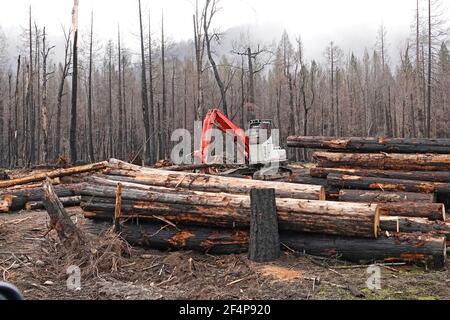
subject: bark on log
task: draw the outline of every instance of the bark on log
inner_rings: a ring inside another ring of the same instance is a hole
[[[374,203],[406,202],[431,203],[436,203],[436,198],[435,194],[416,193],[410,192],[393,192],[381,191],[359,190],[348,190],[342,189],[339,193],[339,201],[353,202]]]
[[[43,186],[44,194],[44,205],[50,218],[50,229],[56,231],[60,240],[66,248],[74,247],[84,243],[84,238],[81,232],[77,228],[70,218],[52,187],[51,183],[48,178],[47,181]]]
[[[222,227],[243,227],[248,228],[250,223],[250,197],[242,195],[206,193],[187,194],[170,192],[164,193],[138,190],[134,189],[127,189],[122,192],[122,214],[135,215],[140,218],[155,220],[155,216],[161,216],[174,222],[204,224],[209,225],[213,224]],[[280,228],[289,230],[368,237],[376,237],[379,233],[379,213],[376,205],[292,199],[278,198],[276,201]],[[112,187],[87,186],[82,192],[83,196],[81,206],[86,211],[101,211],[110,213],[109,217],[112,218],[116,190]]]
[[[390,179],[407,180],[427,181],[432,182],[450,182],[450,172],[442,171],[405,171],[383,170],[376,170],[354,169],[332,168],[311,168],[310,173],[311,177],[318,178],[326,179],[329,174],[341,174],[358,176],[386,178]]]
[[[46,178],[54,178],[83,173],[87,172],[98,171],[103,169],[107,167],[108,162],[102,162],[98,163],[81,166],[65,169],[60,169],[49,172],[33,174],[23,177],[15,179],[4,181],[0,181],[0,188],[5,188],[18,185],[21,185],[33,182],[46,180]]]
[[[379,204],[380,215],[383,216],[415,217],[421,218],[425,218],[430,220],[434,220],[445,221],[446,217],[445,207],[443,204],[435,203],[423,203],[406,202],[402,203],[385,203]]]
[[[149,185],[175,188],[179,187],[194,190],[213,192],[223,192],[249,195],[251,188],[272,188],[276,190],[276,197],[287,198],[318,200],[325,200],[326,196],[323,186],[282,183],[282,182],[259,181],[219,176],[178,172],[174,172],[140,167],[116,160],[112,159],[109,163],[109,167],[105,171],[106,173],[117,176],[116,181],[132,182]]]
[[[442,193],[450,193],[450,183],[441,183],[407,180],[401,180],[381,178],[366,177],[335,174],[329,174],[327,180],[329,185],[342,188],[375,190],[390,191],[422,192],[423,193],[433,193],[437,192]]]
[[[427,219],[421,218],[395,217],[380,217],[380,223],[382,231],[408,233],[421,233],[432,234],[446,237],[447,241],[450,241],[450,223],[441,221],[431,221]]]
[[[328,236],[324,235],[288,232],[281,232],[280,237],[283,249],[288,248],[295,251],[312,255],[332,258],[336,257],[345,260],[358,263],[391,262],[425,263],[430,267],[438,269],[445,267],[446,255],[446,247],[445,238],[427,235],[405,234],[396,234],[389,237],[385,236],[375,239]],[[214,254],[226,254],[247,252],[249,240],[248,231],[239,230],[202,228],[193,226],[187,227],[179,226],[180,230],[161,223],[125,223],[122,228],[122,237],[133,245],[165,250],[169,249],[180,250],[192,250]],[[85,230],[98,234],[110,228],[110,223],[93,222],[84,224]]]
[[[10,180],[10,178],[5,171],[1,170],[0,171],[0,181],[9,180]]]
[[[339,153],[323,152],[315,152],[312,157],[318,162],[319,167],[328,168],[346,168],[353,169],[357,168],[366,169],[415,171],[450,171],[450,154],[415,154],[411,155],[403,154],[385,154],[387,153],[369,154],[365,153],[361,154]]]
[[[346,138],[324,137],[294,136],[290,136],[287,141],[287,147],[298,148],[324,149],[337,151],[356,152],[365,152],[369,153],[374,152],[403,153],[427,153],[450,154],[450,139],[419,139],[397,138],[366,138],[354,137]]]
[[[10,190],[3,190],[0,194],[0,203],[5,204],[0,207],[5,211],[2,212],[11,212],[16,211],[23,210],[28,202],[43,201],[44,197],[44,191],[42,186],[29,189],[21,189],[9,191]],[[54,186],[53,188],[57,196],[62,198],[71,197],[79,195],[84,186],[83,184],[75,184],[71,185],[62,185]]]
[[[278,226],[278,221],[276,204],[275,191],[274,189],[251,189],[251,209],[250,228],[249,251],[249,260],[260,263],[274,261],[278,259],[281,253]]]
[[[81,196],[76,196],[72,197],[66,197],[60,198],[60,200],[62,204],[65,208],[70,207],[79,206],[81,202]],[[25,208],[28,211],[45,209],[44,202],[42,201],[32,201],[26,203]]]

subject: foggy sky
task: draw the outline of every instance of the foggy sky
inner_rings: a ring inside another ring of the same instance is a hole
[[[410,33],[410,26],[413,21],[416,0],[221,0],[220,5],[221,9],[214,24],[223,31],[235,26],[246,24],[261,26],[273,25],[279,29],[286,29],[292,36],[301,35],[309,55],[323,51],[327,43],[333,40],[338,44],[344,41],[343,47],[357,50],[374,44],[378,27],[383,23],[387,30],[392,52],[400,46],[397,40],[406,38]],[[115,39],[117,35],[117,26],[120,22],[125,45],[134,48],[137,44],[138,25],[137,0],[80,0],[80,28],[82,32],[88,29],[91,9],[95,12],[95,35],[102,40]],[[6,30],[27,25],[28,5],[32,5],[33,17],[41,28],[44,24],[52,35],[61,34],[61,25],[70,26],[70,17],[73,0],[20,0],[4,1],[0,2],[0,25]],[[166,35],[174,41],[191,39],[193,31],[192,22],[195,0],[142,0],[144,12],[144,20],[148,21],[148,11],[151,10],[152,26],[153,30],[159,33],[162,13],[164,11],[166,30]]]

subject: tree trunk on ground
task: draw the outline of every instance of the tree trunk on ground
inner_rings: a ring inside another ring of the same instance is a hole
[[[81,202],[81,197],[79,196],[75,196],[73,197],[68,197],[60,198],[61,203],[65,208],[79,206]],[[40,210],[45,208],[44,202],[42,201],[34,201],[30,202],[27,202],[24,208],[28,211],[36,210]]]
[[[450,183],[441,183],[407,180],[388,179],[382,178],[365,177],[334,174],[328,174],[327,180],[329,185],[342,188],[353,189],[371,190],[394,191],[419,192],[426,193],[433,193],[438,192],[450,194]]]
[[[25,209],[27,203],[30,202],[43,201],[44,195],[43,191],[42,186],[37,187],[33,185],[33,187],[16,190],[4,190],[0,195],[0,201],[2,202],[2,206],[0,206],[0,212],[8,213],[18,211]],[[69,197],[73,197],[80,194],[83,184],[74,184],[72,185],[63,185],[55,186],[54,190],[58,197],[65,198]]]
[[[444,171],[405,171],[383,170],[379,170],[375,169],[371,170],[361,169],[353,169],[331,168],[310,168],[310,176],[317,178],[327,178],[328,174],[341,174],[358,176],[386,178],[390,179],[409,180],[425,181],[434,182],[445,182],[450,183],[450,172]]]
[[[91,164],[82,166],[74,167],[66,169],[60,169],[49,172],[31,174],[27,176],[23,177],[0,182],[0,188],[6,188],[12,186],[21,185],[33,182],[46,180],[46,178],[53,178],[67,176],[76,174],[89,172],[102,170],[107,166],[107,162],[101,162],[99,163]]]
[[[399,232],[406,233],[421,233],[434,234],[434,235],[446,237],[447,242],[450,241],[450,223],[441,221],[431,221],[427,219],[423,218],[405,217],[380,217],[380,226],[382,231],[394,232],[395,233]]]
[[[340,190],[339,195],[339,200],[342,201],[353,202],[376,203],[401,202],[433,203],[436,202],[436,196],[433,194],[416,193],[408,192],[395,192],[379,191],[357,190]]]
[[[252,189],[250,197],[251,199],[250,237],[249,242],[249,259],[259,263],[277,260],[280,256],[280,244],[278,226],[278,220],[275,193],[275,189]]]
[[[380,216],[392,216],[411,217],[426,218],[430,220],[435,220],[446,221],[445,209],[445,205],[438,203],[426,203],[404,202],[400,202],[398,203],[383,203],[379,204]]]
[[[218,176],[180,172],[173,172],[161,170],[139,167],[115,160],[110,160],[109,168],[104,171],[117,177],[110,177],[117,181],[121,180],[127,182],[135,182],[143,184],[176,188],[186,188],[194,190],[203,190],[211,192],[249,193],[252,188],[275,188],[277,197],[281,197],[316,200],[325,200],[325,192],[322,186],[280,183],[281,182],[260,181]]]
[[[251,205],[249,196],[242,195],[175,191],[159,192],[145,191],[134,188],[122,191],[122,209],[123,215],[145,219],[155,220],[155,216],[161,216],[172,222],[214,225],[225,227],[239,227],[248,228],[250,224],[250,211]],[[277,205],[280,228],[290,230],[371,237],[378,237],[378,209],[376,205],[360,205],[351,203],[329,202],[325,203],[321,201],[289,199],[277,198]],[[97,184],[85,187],[82,191],[83,198],[82,209],[89,212],[103,212],[111,218],[114,211],[115,187],[101,187]]]
[[[412,155],[398,154],[388,154],[384,153],[372,154],[367,154],[363,153],[359,154],[320,152],[316,152],[312,155],[320,167],[327,168],[336,168],[334,167],[355,169],[356,168],[368,169],[391,170],[420,171],[450,171],[450,154],[445,155],[429,154],[416,154]]]
[[[445,238],[427,235],[407,234],[399,234],[389,237],[384,236],[377,239],[349,238],[311,234],[281,232],[280,237],[283,249],[287,247],[301,253],[330,258],[338,257],[344,260],[360,263],[387,262],[394,262],[425,263],[430,267],[439,269],[445,267],[446,257],[446,247]],[[192,226],[176,229],[160,223],[144,224],[125,223],[122,227],[122,236],[129,242],[134,245],[164,250],[170,249],[179,250],[195,250],[203,253],[218,254],[238,254],[248,251],[249,235],[247,231],[220,229],[201,228]],[[93,222],[84,225],[86,231],[98,234],[110,228],[110,223],[97,223]]]
[[[352,152],[365,152],[369,153],[373,152],[404,153],[408,154],[421,153],[437,153],[446,154],[450,153],[450,139],[425,139],[403,138],[365,138],[355,137],[345,138],[327,137],[305,136],[290,136],[288,139],[288,147],[298,148],[324,149],[328,150]]]

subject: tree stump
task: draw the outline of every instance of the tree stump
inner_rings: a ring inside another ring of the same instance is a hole
[[[280,257],[280,244],[278,226],[278,221],[275,194],[275,189],[251,189],[251,218],[250,229],[249,252],[249,259],[256,262],[268,262],[276,260]]]
[[[43,186],[44,194],[44,205],[50,218],[50,227],[56,231],[60,240],[66,248],[73,248],[79,245],[84,243],[84,239],[83,235],[73,222],[65,210],[63,205],[56,194],[49,178],[48,177]]]

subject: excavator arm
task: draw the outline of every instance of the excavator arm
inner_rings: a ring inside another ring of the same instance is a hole
[[[245,158],[247,162],[249,158],[249,140],[245,133],[243,129],[241,129],[235,124],[223,113],[217,109],[213,109],[208,112],[204,120],[203,125],[201,140],[200,150],[196,152],[196,156],[202,163],[206,163],[207,161],[208,150],[211,143],[212,129],[216,126],[220,130],[225,133],[234,137],[235,141],[243,141],[245,148]]]

